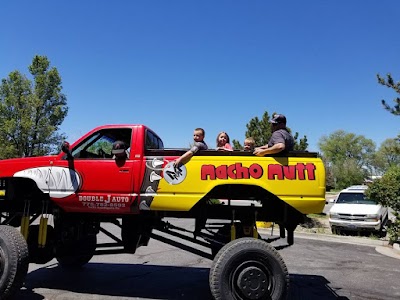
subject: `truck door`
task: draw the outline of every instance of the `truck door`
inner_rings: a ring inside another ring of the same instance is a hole
[[[130,157],[130,149],[132,137],[132,130],[129,128],[114,128],[110,129],[105,129],[95,132],[71,150],[73,159],[59,161],[61,165],[67,166],[78,174],[80,179],[80,185],[73,199],[61,206],[75,210],[76,207],[82,210],[116,210],[120,211],[125,210],[129,211],[130,206],[134,200],[133,191],[133,161]],[[126,145],[126,159],[116,159],[112,154],[112,144],[117,141],[123,141]],[[76,205],[76,201],[79,201],[81,205]]]

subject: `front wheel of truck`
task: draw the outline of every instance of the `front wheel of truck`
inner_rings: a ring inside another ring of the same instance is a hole
[[[28,270],[29,262],[28,246],[25,240],[18,230],[13,227],[5,225],[0,225],[0,291],[1,299],[9,299],[22,287]]]
[[[239,238],[225,245],[217,254],[210,269],[209,281],[211,293],[215,300],[228,300],[271,299],[273,300],[286,299],[288,293],[289,283],[289,276],[287,268],[282,258],[276,249],[264,241],[252,238]]]
[[[95,252],[97,241],[96,235],[88,235],[83,238],[78,240],[70,241],[66,243],[60,244],[56,249],[56,258],[60,266],[66,268],[79,268],[89,262],[93,256]]]

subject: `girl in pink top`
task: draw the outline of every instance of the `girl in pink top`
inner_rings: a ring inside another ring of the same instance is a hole
[[[227,151],[231,151],[233,150],[231,145],[229,144],[230,140],[229,136],[226,132],[222,131],[217,136],[216,140],[217,150]]]

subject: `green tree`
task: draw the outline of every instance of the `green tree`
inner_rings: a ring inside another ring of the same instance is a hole
[[[334,181],[335,185],[335,189],[343,189],[349,186],[357,184],[362,184],[369,174],[365,168],[360,167],[355,159],[350,158],[340,162],[335,163],[331,168]]]
[[[258,146],[266,145],[268,142],[272,134],[271,129],[271,123],[267,122],[271,119],[267,111],[265,111],[261,119],[261,121],[257,116],[252,118],[246,126],[247,129],[245,133],[245,137],[253,137],[255,141],[255,145]],[[305,136],[299,140],[299,133],[295,132],[293,136],[295,140],[294,150],[306,150],[308,146],[307,137]],[[232,142],[234,149],[243,149],[242,144],[237,140],[233,140]],[[288,131],[291,132],[291,128],[288,128]]]
[[[392,208],[395,220],[389,224],[387,229],[389,236],[389,240],[391,244],[400,240],[400,166],[396,165],[391,167],[381,178],[374,181],[369,187],[366,192],[367,196],[372,199],[376,199],[379,203],[385,206]]]
[[[381,147],[380,155],[386,158],[385,162],[389,165],[393,164],[388,171],[384,174],[382,178],[373,182],[367,191],[367,195],[371,198],[375,199],[380,203],[385,206],[391,207],[395,216],[395,221],[388,225],[388,229],[389,239],[392,244],[399,241],[400,233],[400,168],[397,156],[393,158],[388,156],[388,152],[393,151],[398,155],[399,151],[398,143],[400,140],[400,133],[397,139],[397,143],[385,141]],[[379,83],[393,89],[396,93],[400,94],[400,82],[395,83],[391,75],[387,73],[387,79],[381,78],[378,73],[377,77]],[[394,99],[396,104],[392,107],[387,104],[384,99],[381,102],[385,109],[389,111],[391,114],[399,116],[400,114],[400,98],[398,97]]]
[[[391,74],[387,74],[386,79],[377,74],[378,83],[393,89],[396,93],[400,94],[400,82],[395,82],[392,77]],[[382,104],[386,110],[395,115],[400,115],[400,97],[399,97],[394,98],[395,105],[392,108],[383,98],[381,101]]]
[[[375,155],[374,162],[374,166],[378,174],[382,174],[384,173],[393,166],[400,165],[400,139],[386,139],[381,145]]]
[[[33,58],[32,63],[29,67],[29,71],[33,78],[33,82],[18,71],[14,71],[9,74],[8,78],[2,80],[0,87],[0,134],[0,141],[2,145],[0,149],[0,158],[5,158],[31,156],[48,154],[57,147],[64,138],[64,135],[57,132],[68,112],[67,101],[65,95],[61,93],[62,88],[60,75],[55,67],[50,68],[50,63],[47,57],[37,55]]]
[[[344,188],[350,185],[362,183],[365,177],[367,177],[375,152],[375,144],[372,140],[368,139],[361,135],[356,135],[352,133],[348,133],[342,130],[338,130],[327,136],[320,137],[318,144],[323,156],[326,160],[327,164],[331,167],[335,183],[335,188]]]
[[[326,161],[325,157],[322,156],[321,158],[323,162],[325,167],[326,177],[326,190],[328,191],[334,188],[335,188],[336,184],[335,183],[335,179],[333,173],[333,169],[330,163]]]

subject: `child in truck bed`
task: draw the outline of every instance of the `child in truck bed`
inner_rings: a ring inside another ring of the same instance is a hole
[[[247,137],[244,141],[244,145],[243,149],[247,151],[253,151],[255,147],[255,142],[254,138],[251,137]]]
[[[229,136],[226,132],[222,131],[217,135],[216,142],[216,148],[217,150],[226,151],[231,151],[233,150],[231,145],[230,144],[230,140]]]
[[[175,166],[179,166],[180,164],[184,164],[190,160],[190,159],[197,151],[202,150],[207,150],[208,148],[207,144],[204,142],[205,132],[203,128],[197,128],[194,130],[193,137],[194,143],[191,149],[189,150],[177,159],[176,159],[174,164]]]

